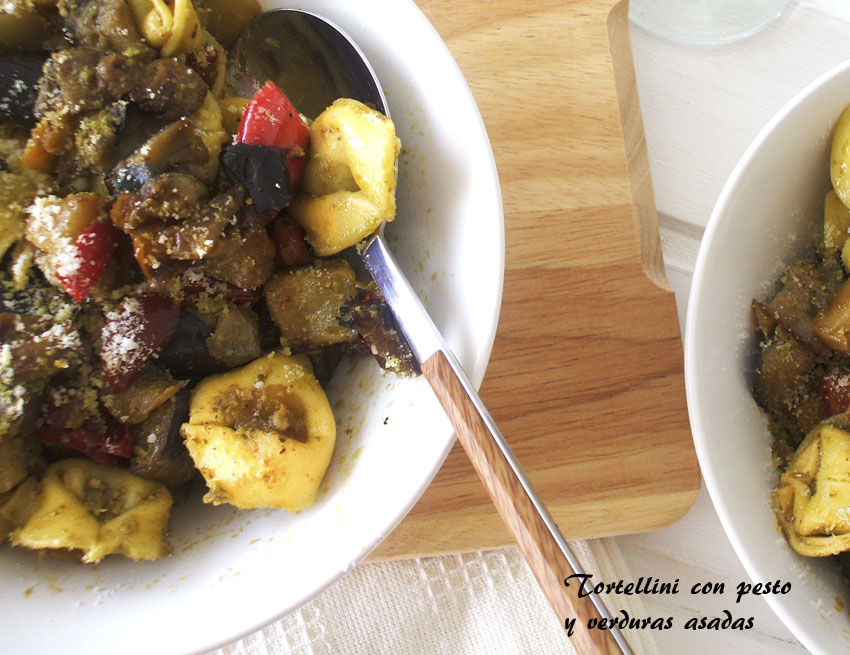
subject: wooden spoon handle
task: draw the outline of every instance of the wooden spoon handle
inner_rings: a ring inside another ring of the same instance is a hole
[[[566,577],[574,573],[581,573],[580,567],[516,461],[503,437],[452,356],[439,349],[422,364],[421,369],[454,426],[458,438],[549,601],[561,621],[575,618],[571,642],[580,655],[608,655],[616,653],[630,655],[631,651],[618,630],[588,629],[588,619],[602,618],[591,596],[578,597],[580,585],[573,581],[568,588],[564,583]]]

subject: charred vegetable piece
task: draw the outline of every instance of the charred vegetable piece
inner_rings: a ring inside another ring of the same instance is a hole
[[[191,270],[184,273],[181,279],[181,286],[184,292],[192,294],[205,294],[215,297],[223,295],[228,301],[236,304],[255,303],[262,299],[262,292],[257,289],[245,289],[198,274]]]
[[[825,376],[821,381],[820,388],[826,407],[829,416],[847,412],[850,407],[850,374],[834,374]]]
[[[782,279],[783,285],[781,289],[766,307],[767,311],[777,322],[818,355],[829,357],[829,348],[821,341],[812,320],[826,299],[822,291],[823,283],[816,266],[811,262],[799,260],[792,263],[787,269]]]
[[[113,169],[106,179],[107,186],[112,194],[137,191],[153,177],[170,170],[193,164],[205,164],[209,158],[209,152],[201,137],[188,119],[183,118],[168,125],[154,135],[133,153]]]
[[[69,323],[53,323],[27,314],[5,313],[0,313],[0,339],[8,358],[3,367],[3,381],[15,385],[25,383],[44,378],[72,365],[78,360],[74,352],[81,347],[79,332]]]
[[[310,136],[309,129],[294,107],[281,90],[269,80],[254,96],[245,109],[237,136],[238,142],[250,145],[271,146],[283,150],[286,155],[286,164],[290,176],[292,189],[296,190],[300,187],[304,173],[306,152]]]
[[[126,388],[152,357],[157,353],[174,331],[178,323],[179,309],[175,302],[166,295],[154,293],[144,293],[125,297],[114,310],[106,313],[105,317],[106,321],[101,333],[102,347],[101,358],[105,375],[113,391],[121,391]]]
[[[830,300],[828,304],[813,318],[812,323],[815,334],[828,346],[834,350],[844,353],[850,352],[850,283],[845,282]]]
[[[307,350],[337,343],[352,341],[356,338],[355,330],[339,324],[338,319],[343,305],[356,297],[356,284],[354,271],[346,261],[340,260],[317,260],[309,266],[276,272],[265,285],[264,292],[269,312],[279,327],[282,341],[296,349]]]
[[[157,480],[171,487],[179,487],[193,476],[194,466],[184,446],[180,430],[182,424],[189,420],[190,395],[189,391],[181,391],[156,409],[141,423],[131,428],[134,444],[130,470],[145,478]]]
[[[184,386],[182,382],[174,380],[168,372],[154,365],[150,364],[143,369],[123,391],[113,394],[101,394],[101,400],[111,415],[120,422],[134,425],[144,422],[149,414],[182,390]]]
[[[46,426],[37,432],[36,437],[44,442],[62,446],[72,449],[101,464],[115,464],[122,459],[128,459],[132,453],[132,442],[128,426],[124,424],[116,424],[107,429],[103,429],[92,425],[87,425],[77,428],[67,428],[63,429]]]
[[[212,374],[221,372],[227,368],[211,356],[207,348],[207,340],[213,332],[212,328],[192,313],[185,311],[180,314],[179,319],[174,331],[160,353],[158,359],[159,363],[168,368],[175,377],[182,379],[196,379]]]
[[[83,228],[71,247],[67,249],[59,259],[56,271],[57,278],[61,281],[66,291],[78,301],[84,300],[103,275],[117,247],[120,233],[112,224],[96,221]]]
[[[257,289],[267,281],[275,268],[274,263],[275,252],[274,245],[265,227],[249,206],[244,213],[238,226],[227,226],[221,239],[216,243],[214,251],[203,262],[202,270],[211,277],[238,288],[247,289]]]
[[[214,331],[206,342],[210,354],[230,368],[236,367],[247,363],[261,356],[262,352],[260,344],[259,325],[257,316],[248,306],[229,305],[221,312]]]
[[[292,197],[292,188],[284,151],[273,147],[240,143],[224,148],[221,160],[222,164],[231,174],[249,193],[256,209],[259,213],[278,212],[288,205]]]
[[[116,164],[119,133],[125,125],[127,104],[124,100],[112,104],[101,110],[82,117],[74,135],[74,155],[79,166],[101,175],[106,173]]]
[[[26,478],[29,474],[33,473],[39,463],[39,456],[40,446],[38,441],[29,437],[18,436],[0,439],[0,495],[12,489]]]
[[[33,125],[35,121],[33,109],[38,90],[38,86],[42,73],[42,69],[47,55],[40,53],[33,54],[9,55],[0,57],[0,115],[29,126]]]
[[[287,267],[302,266],[310,263],[311,257],[303,228],[291,219],[279,217],[272,223],[272,238],[274,242],[276,251],[276,263],[280,266]]]
[[[87,2],[65,2],[67,15],[64,21],[64,28],[71,36],[75,44],[87,46],[103,51],[123,52],[127,51],[136,52],[140,58],[150,58],[154,56],[154,50],[144,39],[140,33],[131,10],[132,3],[121,0],[91,0]]]
[[[417,363],[407,343],[399,331],[393,318],[391,311],[384,300],[376,290],[369,290],[361,300],[348,304],[342,308],[340,321],[343,325],[355,329],[381,367],[402,376],[412,376],[420,373]]]

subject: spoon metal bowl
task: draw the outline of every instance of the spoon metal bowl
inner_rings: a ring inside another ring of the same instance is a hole
[[[422,371],[451,422],[464,449],[548,599],[562,621],[575,617],[571,640],[580,655],[621,653],[631,655],[631,650],[617,626],[608,630],[588,629],[588,621],[612,618],[599,596],[575,582],[564,584],[569,575],[584,573],[581,566],[517,461],[506,441],[387,247],[382,227],[359,247],[362,260],[387,302]],[[300,10],[282,9],[261,14],[244,29],[231,54],[229,81],[236,92],[248,97],[270,78],[281,88],[300,111],[314,117],[339,97],[355,98],[391,117],[377,76],[356,44],[338,27],[324,17]]]

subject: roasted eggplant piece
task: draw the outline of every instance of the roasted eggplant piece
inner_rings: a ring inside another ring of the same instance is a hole
[[[72,366],[78,362],[77,352],[80,347],[80,336],[70,323],[51,323],[33,315],[4,312],[0,314],[0,342],[7,347],[9,356],[8,371],[4,371],[4,379],[13,385],[30,382],[48,377],[61,370]]]
[[[233,368],[247,363],[261,356],[262,352],[260,344],[259,323],[257,316],[249,306],[230,304],[224,308],[219,317],[215,329],[208,340],[207,345],[210,354],[229,368]]]
[[[39,83],[42,73],[42,68],[47,57],[45,53],[29,53],[17,55],[7,55],[0,58],[0,115],[28,126],[35,125],[34,104],[38,93]]]
[[[145,478],[159,481],[174,489],[178,489],[194,476],[194,466],[184,446],[180,431],[181,425],[189,420],[190,393],[184,389],[152,411],[143,422],[130,428],[133,441],[133,455],[131,459],[131,471]]]
[[[285,151],[275,147],[237,143],[224,149],[221,158],[222,165],[228,170],[235,180],[248,191],[258,213],[278,212],[288,205],[292,198],[293,192],[287,164]]]
[[[333,344],[353,341],[356,337],[356,332],[338,321],[343,304],[355,299],[357,294],[355,274],[349,263],[341,259],[315,260],[308,266],[275,272],[265,285],[264,294],[269,312],[280,329],[282,341],[296,350],[307,351]]]
[[[197,379],[226,370],[227,367],[210,355],[206,344],[213,331],[211,327],[191,312],[183,311],[180,316],[176,328],[160,353],[158,359],[159,363],[167,368],[176,377],[182,379]]]
[[[391,311],[385,301],[376,288],[372,284],[357,301],[349,303],[342,307],[339,321],[341,325],[354,329],[383,369],[391,371],[400,376],[415,376],[421,372],[409,346],[397,327]]]
[[[117,150],[120,132],[123,128],[126,120],[126,101],[118,101],[108,106],[103,109],[82,117],[74,134],[74,153],[78,166],[98,174],[103,174],[109,171],[115,164],[117,160]]]
[[[190,165],[198,165],[206,163],[209,158],[209,151],[190,121],[184,118],[171,123],[155,134],[113,169],[106,178],[107,186],[112,194],[137,191],[147,182],[159,174],[173,170],[180,170]]]
[[[101,399],[107,410],[119,422],[133,425],[141,423],[157,408],[183,389],[184,383],[174,380],[168,372],[149,362],[146,367],[135,377],[126,389],[117,393],[102,393]]]

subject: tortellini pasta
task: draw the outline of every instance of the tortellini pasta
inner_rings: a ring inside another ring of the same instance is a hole
[[[219,158],[222,147],[227,140],[228,135],[224,130],[222,124],[222,113],[220,105],[211,92],[207,92],[203,105],[188,118],[201,138],[209,152],[209,159],[201,176],[208,183],[214,181],[218,170]]]
[[[236,370],[204,379],[193,391],[189,422],[181,427],[188,451],[207,483],[209,490],[203,501],[214,504],[228,503],[238,508],[278,507],[296,511],[313,506],[322,479],[330,462],[336,438],[335,421],[325,393],[314,376],[308,359],[304,356],[290,356],[284,353],[272,353]]]
[[[142,36],[151,46],[158,48],[162,57],[169,57],[188,53],[194,51],[204,43],[204,32],[193,4],[191,0],[175,0],[170,5],[163,0],[129,0],[138,28]]]
[[[779,485],[773,495],[773,504],[778,521],[790,544],[798,552],[807,556],[824,556],[836,554],[850,549],[850,471],[847,466],[850,456],[850,422],[839,416],[821,423],[810,432],[798,448],[781,477]]]
[[[393,123],[388,118],[357,100],[339,99],[317,117],[310,129],[310,149],[305,171],[303,193],[293,201],[289,211],[305,230],[309,241],[318,256],[332,255],[356,244],[372,233],[382,224],[395,218],[396,161],[401,147]]]
[[[30,479],[24,482],[22,491],[10,500],[11,507],[4,506],[0,512],[0,521],[21,524],[8,535],[12,544],[36,550],[64,549],[82,552],[82,562],[95,563],[112,553],[121,553],[134,560],[152,560],[167,554],[171,551],[166,539],[172,498],[167,488],[160,483],[144,479],[124,469],[98,464],[85,458],[64,459],[48,467],[39,484]]]

